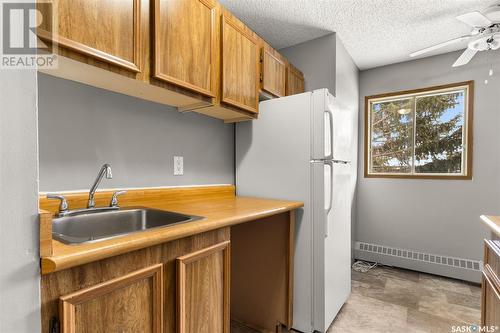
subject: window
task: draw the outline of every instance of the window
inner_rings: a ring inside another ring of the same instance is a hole
[[[366,97],[365,102],[366,111],[365,118],[365,177],[410,178],[472,179],[472,120],[473,98],[473,81],[449,85]]]

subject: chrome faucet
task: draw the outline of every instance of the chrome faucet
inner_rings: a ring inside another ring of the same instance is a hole
[[[89,192],[89,196],[88,201],[87,208],[94,208],[95,206],[94,196],[97,189],[104,176],[106,176],[106,179],[112,179],[112,173],[111,166],[108,164],[104,164],[101,168],[94,183],[91,188]]]

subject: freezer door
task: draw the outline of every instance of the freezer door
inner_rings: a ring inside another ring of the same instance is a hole
[[[313,145],[312,150],[314,160],[334,160],[349,161],[353,158],[352,153],[352,146],[357,143],[354,140],[353,119],[353,114],[348,109],[343,107],[326,89],[321,89],[313,91],[312,128],[312,132],[313,137],[311,141]]]

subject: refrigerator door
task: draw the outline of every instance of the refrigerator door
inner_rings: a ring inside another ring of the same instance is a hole
[[[327,89],[321,89],[313,91],[312,130],[312,160],[331,160],[350,161],[352,158],[352,146],[354,143],[352,139],[353,135],[352,130],[352,115],[349,110],[340,106],[335,98],[329,93]]]
[[[337,163],[330,161],[318,161],[312,165],[313,203],[313,240],[314,262],[313,266],[314,278],[314,291],[313,330],[325,333],[328,328],[349,296],[351,287],[350,272],[351,251],[350,236],[351,221],[350,216],[353,192],[351,164]]]
[[[351,164],[331,163],[333,184],[333,194],[330,212],[326,215],[326,236],[323,241],[325,250],[324,265],[325,274],[324,287],[325,316],[323,322],[317,330],[325,332],[328,328],[349,296],[351,289],[351,208],[354,192]],[[326,173],[325,178],[325,189],[329,186]]]
[[[265,101],[260,103],[259,121],[236,123],[236,189],[238,195],[301,201],[304,202],[304,208],[297,211],[296,220],[294,274],[294,328],[303,332],[312,332],[313,247],[312,234],[313,227],[312,222],[311,165],[310,159],[311,153],[311,92]]]

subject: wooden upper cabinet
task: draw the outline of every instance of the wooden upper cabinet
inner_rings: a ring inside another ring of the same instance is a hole
[[[41,39],[57,42],[59,46],[82,54],[136,73],[141,71],[140,64],[140,15],[141,8],[140,0],[52,0],[53,6],[56,17],[55,21],[58,25],[57,29],[52,29],[48,22],[42,21],[37,33]],[[49,32],[53,30],[56,34],[52,37]]]
[[[60,297],[60,313],[62,332],[67,333],[102,332],[126,332],[163,333],[163,264],[157,264],[131,273],[124,276],[89,287],[64,296]]]
[[[304,92],[305,91],[304,84],[304,78],[302,73],[290,64],[287,68],[286,83],[286,95],[292,95]]]
[[[222,17],[222,82],[221,86],[222,92],[221,101],[228,104],[252,113],[258,113],[259,67],[259,51],[258,40],[248,31],[240,26],[237,22],[233,22],[231,18],[224,15]]]
[[[285,62],[279,57],[275,55],[264,47],[261,51],[261,89],[277,97],[285,96],[286,66]]]
[[[177,333],[229,333],[230,309],[229,299],[230,277],[230,242],[226,241],[177,258]]]
[[[215,97],[216,63],[218,48],[216,40],[217,29],[216,25],[217,11],[215,1],[207,0],[154,0],[154,77],[211,97]]]

